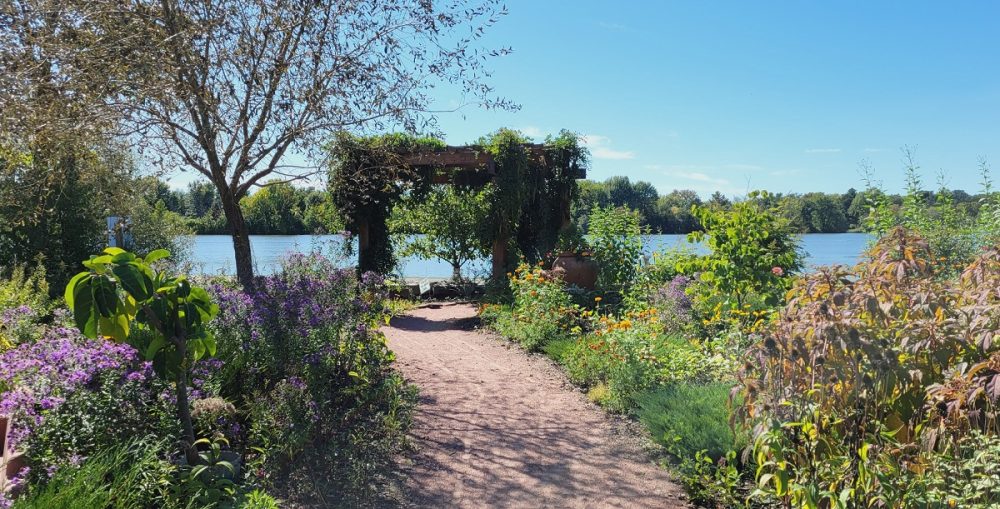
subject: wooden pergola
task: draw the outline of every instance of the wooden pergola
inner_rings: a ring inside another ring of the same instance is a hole
[[[492,155],[478,147],[470,146],[448,146],[440,149],[415,152],[403,157],[403,162],[412,168],[430,171],[432,176],[432,183],[481,187],[492,181],[496,175],[496,168]],[[499,238],[494,240],[492,248],[492,266],[495,274],[503,270],[507,256],[507,247],[509,239]],[[568,196],[560,202],[558,222],[563,229],[571,224],[571,202]],[[358,224],[359,246],[359,258],[365,257],[369,244],[369,223]],[[542,144],[524,144],[529,159],[536,161],[543,160],[546,155],[546,146]],[[586,168],[574,165],[565,169],[577,180],[586,178]],[[536,169],[542,165],[531,165]]]

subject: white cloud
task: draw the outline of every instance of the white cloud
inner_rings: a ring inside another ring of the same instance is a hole
[[[828,153],[838,153],[843,150],[839,148],[814,148],[812,149],[805,149],[805,153],[809,154]]]
[[[635,152],[615,150],[610,147],[611,141],[608,137],[600,135],[589,134],[581,136],[582,143],[590,150],[591,156],[595,159],[618,160],[627,160],[636,158]]]
[[[742,196],[752,187],[748,180],[751,173],[766,170],[762,166],[750,164],[734,163],[715,165],[662,165],[658,164],[644,165],[644,169],[656,172],[667,179],[654,179],[659,190],[666,192],[671,189],[691,189],[706,197],[717,190],[728,196]]]
[[[727,179],[714,177],[704,173],[695,171],[672,171],[666,173],[668,176],[700,182],[708,183],[720,186],[729,186],[731,182]]]

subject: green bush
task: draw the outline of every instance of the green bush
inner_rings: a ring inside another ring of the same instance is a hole
[[[1000,284],[1000,250],[985,250],[956,277],[945,276],[953,268],[941,263],[927,242],[898,228],[867,252],[865,261],[850,269],[840,267],[824,269],[800,279],[789,293],[787,305],[764,339],[755,344],[740,375],[743,403],[735,407],[744,429],[753,434],[758,494],[773,496],[794,507],[856,507],[876,499],[891,508],[916,507],[905,500],[917,490],[898,481],[907,472],[929,472],[944,465],[938,455],[963,444],[972,430],[995,436],[1000,382],[1000,344],[995,340],[1000,301],[995,290]]]
[[[703,242],[710,250],[710,254],[678,262],[677,269],[688,275],[698,274],[700,281],[690,289],[695,309],[706,325],[716,324],[721,328],[738,327],[743,330],[754,330],[761,327],[773,309],[783,303],[785,294],[793,282],[792,275],[802,269],[802,255],[798,243],[787,222],[770,203],[768,193],[761,191],[751,192],[746,200],[735,203],[727,210],[711,207],[696,207],[692,209],[705,230],[689,234],[689,242]]]
[[[0,271],[9,270],[4,278],[0,278],[0,311],[23,306],[27,306],[38,312],[46,310],[49,304],[49,288],[46,278],[46,270],[43,264],[39,261],[33,269],[29,271],[25,266],[4,267],[0,266]]]
[[[510,277],[509,284],[514,296],[513,304],[509,306],[489,305],[484,308],[483,318],[486,324],[503,336],[519,343],[530,352],[542,349],[548,343],[568,338],[571,330],[575,323],[576,309],[569,294],[565,291],[564,284],[559,280],[548,277],[540,268],[521,264]]]
[[[907,471],[898,476],[907,482],[901,483],[903,498],[908,507],[943,508],[955,507],[973,509],[995,508],[1000,500],[1000,475],[997,471],[997,465],[1000,465],[1000,437],[975,432],[960,440],[948,454],[933,454],[926,469],[920,475]]]
[[[952,277],[983,248],[995,244],[1000,230],[1000,197],[993,187],[989,168],[984,160],[980,164],[982,184],[979,215],[972,213],[957,200],[954,192],[947,189],[944,174],[940,175],[937,190],[932,192],[925,189],[919,167],[916,162],[914,150],[906,146],[903,151],[904,173],[907,190],[898,207],[875,181],[871,169],[866,169],[868,187],[864,194],[867,198],[869,210],[863,224],[865,230],[877,239],[885,237],[896,227],[902,227],[923,238],[934,252],[949,270],[941,272]]]
[[[629,290],[636,279],[642,254],[642,231],[638,212],[623,207],[619,208],[610,207],[604,208],[595,207],[591,212],[589,223],[589,240],[599,267],[598,286],[602,291],[625,295]]]
[[[355,270],[338,268],[333,261],[317,253],[290,256],[279,273],[259,278],[252,293],[217,284],[210,287],[222,310],[212,326],[218,338],[219,356],[228,361],[214,376],[221,387],[221,393],[247,420],[246,453],[254,483],[291,502],[320,505],[367,506],[380,496],[381,473],[387,469],[404,441],[415,394],[391,368],[392,355],[379,329],[388,314],[385,306],[386,286],[382,278],[369,272],[357,277]]]
[[[571,351],[575,343],[574,339],[566,338],[551,341],[546,344],[542,349],[547,356],[556,361],[562,363]]]
[[[620,319],[610,316],[601,316],[590,325],[591,332],[580,337],[563,356],[563,361],[572,382],[588,387],[604,384],[609,396],[601,400],[612,411],[627,412],[635,407],[635,397],[652,388],[677,381],[708,379],[727,365],[722,358],[707,355],[703,348],[681,337],[664,334],[655,313],[648,311],[628,312]]]
[[[703,451],[715,461],[723,457],[728,451],[739,448],[729,424],[728,404],[730,385],[718,382],[699,384],[680,382],[642,395],[637,398],[639,419],[649,430],[655,440],[667,448],[670,453],[680,458],[694,457],[697,452]]]

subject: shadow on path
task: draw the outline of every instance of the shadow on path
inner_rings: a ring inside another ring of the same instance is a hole
[[[420,388],[421,396],[411,432],[418,449],[405,466],[408,505],[415,507],[596,507],[662,508],[687,507],[682,489],[670,481],[666,472],[650,462],[642,446],[644,439],[612,420],[570,386],[562,373],[543,357],[528,355],[488,334],[471,330],[477,323],[474,306],[467,304],[446,304],[435,309],[422,307],[394,320],[385,330],[404,376]]]

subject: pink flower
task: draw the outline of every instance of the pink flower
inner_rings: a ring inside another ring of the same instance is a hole
[[[784,275],[784,273],[783,269],[779,266],[776,266],[771,269],[771,272],[775,275],[780,277]]]

